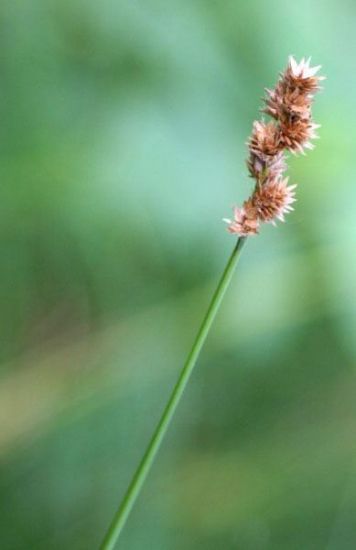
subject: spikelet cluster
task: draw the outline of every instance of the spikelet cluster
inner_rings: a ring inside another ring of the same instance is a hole
[[[225,219],[228,224],[228,232],[242,236],[258,234],[261,221],[274,224],[278,220],[284,221],[284,215],[293,209],[292,205],[295,200],[295,185],[288,185],[288,178],[283,175],[287,168],[286,161],[286,152],[304,153],[305,149],[313,149],[312,139],[318,137],[315,132],[319,126],[313,122],[311,111],[312,104],[315,93],[320,89],[319,83],[324,77],[316,76],[321,66],[310,67],[310,59],[304,59],[298,64],[294,58],[290,56],[287,68],[281,74],[276,86],[273,90],[266,89],[265,106],[262,111],[273,119],[267,123],[263,120],[254,122],[251,136],[248,141],[249,157],[247,161],[247,166],[250,174],[256,183],[254,190],[250,198],[246,200],[241,208],[235,207],[233,220]]]

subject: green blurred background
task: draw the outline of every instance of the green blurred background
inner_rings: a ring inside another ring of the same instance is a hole
[[[161,550],[355,549],[356,545],[356,309],[356,163],[356,2],[349,0],[306,1],[171,0],[2,0],[0,10],[0,259],[1,326],[0,429],[0,550],[96,550],[164,405],[234,242],[221,221],[252,189],[245,167],[245,142],[260,108],[264,86],[272,87],[289,54],[311,56],[328,77],[313,113],[322,126],[316,149],[305,157],[290,159],[290,178],[299,184],[297,209],[280,228],[264,227],[260,238],[250,239],[233,282],[155,466],[124,531],[119,548]]]

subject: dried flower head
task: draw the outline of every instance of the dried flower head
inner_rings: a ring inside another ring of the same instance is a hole
[[[285,78],[289,78],[294,86],[298,86],[307,92],[312,93],[316,92],[320,89],[319,85],[319,81],[325,79],[325,77],[319,76],[320,77],[314,76],[320,71],[321,65],[310,67],[311,56],[306,61],[304,57],[299,64],[296,61],[293,56],[290,56]]]
[[[321,66],[310,67],[310,57],[307,61],[303,58],[299,65],[291,55],[287,68],[281,76],[274,90],[266,89],[267,97],[265,100],[266,105],[265,112],[277,120],[281,121],[284,117],[294,116],[301,118],[309,118],[313,95],[320,89],[319,82],[325,78],[315,74],[320,70]]]
[[[243,236],[253,235],[258,233],[259,226],[259,222],[256,211],[253,207],[250,201],[246,201],[242,208],[234,207],[234,220],[226,219],[223,220],[228,224],[228,230],[230,233],[237,234]]]
[[[283,177],[286,167],[285,152],[304,153],[305,149],[313,149],[311,140],[317,137],[315,130],[320,126],[313,122],[311,112],[312,103],[315,93],[320,89],[319,82],[325,78],[317,76],[320,66],[310,67],[310,59],[302,59],[299,64],[291,55],[286,69],[280,76],[276,86],[273,90],[266,90],[265,107],[263,111],[275,120],[270,122],[260,121],[254,122],[251,136],[248,141],[249,153],[247,164],[250,175],[256,180],[255,188],[250,198],[244,203],[242,208],[234,208],[234,220],[226,220],[229,232],[244,236],[258,233],[260,222],[269,222],[274,224],[277,219],[284,221],[284,215],[294,209],[290,206],[295,200],[295,185],[288,186],[288,178]]]
[[[303,93],[300,93],[299,88],[291,88],[285,87],[285,82],[281,81],[274,90],[266,89],[267,96],[264,100],[266,107],[262,111],[271,116],[275,119],[280,121],[282,119],[292,117],[294,116],[300,118],[308,118],[311,104],[311,97],[307,96]]]
[[[288,178],[275,180],[270,180],[264,185],[257,187],[252,197],[252,204],[256,211],[259,219],[264,222],[270,222],[274,223],[276,219],[284,221],[284,214],[285,214],[293,210],[292,203],[295,202],[295,191],[296,185],[288,186]]]
[[[285,148],[294,153],[297,152],[303,153],[305,149],[313,149],[314,145],[311,143],[311,139],[319,138],[315,132],[315,130],[321,126],[314,123],[311,119],[307,120],[303,119],[296,119],[298,120],[281,123],[281,140]]]
[[[281,144],[281,135],[280,128],[273,122],[266,123],[257,121],[254,121],[252,134],[248,142],[250,152],[256,155],[261,159],[267,161],[279,153],[283,147]]]

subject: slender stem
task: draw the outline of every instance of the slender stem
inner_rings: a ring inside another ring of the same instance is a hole
[[[193,345],[158,424],[147,448],[135,473],[124,497],[109,527],[101,546],[101,550],[112,550],[124,526],[137,497],[140,492],[148,474],[183,393],[204,343],[232,277],[243,247],[247,237],[240,237],[237,242],[228,261],[209,306]]]

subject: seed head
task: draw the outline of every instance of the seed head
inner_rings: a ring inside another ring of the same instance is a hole
[[[256,211],[259,219],[264,222],[270,222],[275,223],[276,219],[284,221],[284,214],[285,214],[293,210],[292,203],[295,203],[295,191],[296,185],[288,186],[288,178],[275,180],[270,180],[266,183],[256,188],[256,189],[252,196],[252,204]]]
[[[249,155],[247,164],[250,175],[256,182],[255,188],[250,198],[244,202],[243,207],[234,209],[234,220],[227,220],[229,232],[245,236],[258,233],[260,222],[269,222],[274,224],[277,219],[284,221],[284,215],[294,209],[290,206],[295,200],[295,185],[288,186],[288,178],[282,177],[286,169],[285,151],[296,153],[304,153],[305,149],[313,149],[311,140],[317,137],[315,131],[319,126],[312,121],[311,109],[314,95],[320,88],[319,83],[324,77],[316,76],[321,66],[310,67],[310,59],[302,59],[299,64],[291,55],[286,69],[280,76],[276,86],[273,90],[266,90],[265,107],[262,111],[270,116],[275,120],[269,122],[259,121],[254,122],[251,136],[248,141]]]

